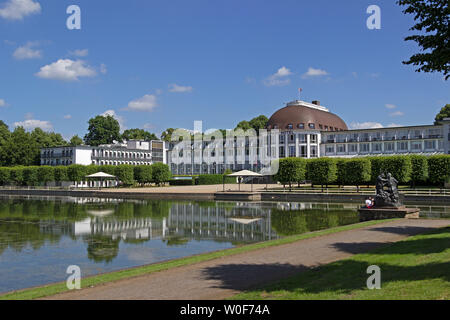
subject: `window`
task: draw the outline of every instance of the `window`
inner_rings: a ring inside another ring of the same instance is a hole
[[[365,153],[369,152],[370,148],[369,144],[368,143],[364,143],[360,145],[360,151]]]
[[[313,123],[309,123],[309,125],[308,125],[310,129],[315,129],[315,124]]]
[[[310,156],[311,158],[316,157],[317,157],[317,146],[311,146],[310,152]]]
[[[334,146],[330,145],[327,145],[326,148],[326,154],[334,154]]]
[[[352,153],[357,153],[357,144],[349,144],[348,147],[349,152]]]
[[[400,151],[407,151],[408,149],[408,143],[406,142],[397,142],[397,150]]]
[[[432,150],[436,149],[436,142],[435,140],[431,140],[429,141],[425,141],[425,149],[429,149],[427,150],[434,149]]]
[[[317,143],[317,135],[315,134],[311,134],[310,137],[310,143]]]
[[[299,142],[302,143],[306,143],[307,141],[306,134],[299,134]]]
[[[294,134],[290,134],[289,138],[289,142],[295,142],[295,135]]]
[[[337,152],[340,153],[344,153],[346,152],[346,148],[345,144],[341,144],[337,145]]]
[[[323,130],[323,128],[322,124],[319,124],[319,129],[322,130]]]
[[[289,149],[289,156],[291,157],[295,157],[296,155],[296,151],[294,146],[290,146]]]
[[[422,142],[412,142],[411,145],[411,150],[414,151],[421,151],[422,149]]]
[[[393,152],[394,150],[394,143],[392,142],[388,142],[384,143],[384,148],[385,152]]]
[[[300,149],[300,157],[306,158],[307,156],[307,146],[301,146]]]
[[[287,128],[289,129],[293,129],[293,125],[292,124],[288,124]]]
[[[372,151],[375,152],[381,152],[382,150],[382,144],[380,143],[374,143],[372,146]]]
[[[285,151],[284,147],[279,147],[279,154],[280,158],[284,158],[285,156],[285,152],[283,151]]]
[[[304,123],[299,123],[297,127],[300,129],[304,129]]]
[[[325,131],[328,131],[329,130],[328,126],[325,126]]]
[[[279,138],[280,143],[284,143],[285,139],[285,136],[284,135],[280,135]]]

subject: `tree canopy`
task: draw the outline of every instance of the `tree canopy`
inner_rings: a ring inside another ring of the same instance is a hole
[[[69,143],[71,145],[69,146],[74,146],[74,147],[78,146],[83,145],[83,141],[78,135],[74,135],[71,139]]]
[[[113,117],[109,115],[105,116],[100,115],[93,118],[88,121],[89,124],[88,131],[84,138],[86,145],[97,146],[103,144],[110,144],[114,141],[121,141],[120,127],[119,122]]]
[[[254,118],[249,121],[244,120],[244,121],[239,122],[235,129],[239,128],[245,131],[252,128],[258,133],[260,129],[264,129],[267,125],[268,119],[266,116],[262,115],[259,116]]]
[[[401,6],[406,6],[402,13],[414,15],[414,19],[417,23],[409,29],[412,31],[418,31],[421,33],[406,37],[404,41],[415,41],[420,47],[422,52],[412,55],[409,60],[402,63],[417,66],[416,72],[442,72],[447,80],[450,76],[450,46],[449,42],[450,36],[450,28],[449,24],[450,16],[449,0],[399,0],[397,3]]]
[[[158,137],[154,134],[142,129],[134,128],[136,129],[128,129],[123,132],[122,137],[123,140],[144,140],[148,141],[153,140],[159,140]]]
[[[450,104],[446,104],[435,117],[435,121],[439,121],[444,119],[445,118],[450,118]]]

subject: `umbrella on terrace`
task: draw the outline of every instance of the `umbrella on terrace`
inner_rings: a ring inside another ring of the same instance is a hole
[[[100,181],[100,186],[102,186],[103,185],[103,181],[112,180],[117,180],[117,177],[113,175],[108,174],[103,172],[99,172],[86,176],[86,178]]]

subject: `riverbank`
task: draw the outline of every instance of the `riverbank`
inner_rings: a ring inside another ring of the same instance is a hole
[[[239,191],[239,186],[234,184],[224,185],[180,186],[158,187],[132,188],[94,189],[75,189],[69,190],[65,189],[35,188],[4,188],[0,189],[0,195],[44,196],[96,197],[103,198],[146,199],[190,200],[218,200],[241,201],[282,201],[291,202],[314,201],[343,202],[354,202],[363,203],[368,195],[355,192],[331,192],[333,191],[322,192],[318,191],[314,193],[294,191],[291,192],[285,191],[278,185],[268,185],[268,191],[266,191],[266,185],[254,185],[253,190],[251,185],[245,184],[241,185]],[[438,204],[450,203],[450,194],[408,194],[400,194],[404,202],[415,203],[432,202]],[[222,192],[225,188],[226,192]]]
[[[231,299],[258,300],[304,300],[315,299],[338,300],[372,300],[376,299],[387,300],[411,299],[418,300],[450,300],[450,294],[450,226],[429,233],[411,237],[386,247],[379,248],[369,253],[357,255],[349,259],[339,261],[307,271],[266,287],[236,295]],[[369,275],[364,272],[371,264],[380,267],[381,277],[381,288],[377,290],[367,290],[366,281]],[[341,246],[342,250],[353,251],[351,246]]]
[[[283,245],[306,239],[323,236],[330,234],[362,228],[395,220],[379,220],[349,225],[287,237],[279,239],[242,246],[234,248],[177,259],[118,271],[84,278],[81,284],[83,288],[87,288],[101,285],[125,279],[129,279],[162,271],[194,264],[211,260],[223,258],[229,256],[250,252],[256,250]],[[54,295],[68,291],[65,283],[55,283],[43,286],[16,291],[0,295],[0,300],[24,300],[35,299]]]

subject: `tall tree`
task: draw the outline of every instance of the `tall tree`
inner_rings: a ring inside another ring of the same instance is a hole
[[[156,135],[145,130],[136,128],[134,129],[128,129],[124,131],[122,135],[122,139],[127,140],[144,140],[148,141],[153,140],[159,140]]]
[[[28,166],[36,164],[37,155],[39,154],[40,150],[38,145],[29,132],[26,132],[23,127],[16,127],[14,131],[12,132],[11,137],[6,145],[6,150],[8,150],[7,161],[8,165],[11,166],[21,165]]]
[[[446,104],[435,117],[435,121],[439,121],[444,119],[445,118],[450,118],[450,104]]]
[[[161,135],[161,138],[162,140],[167,142],[171,142],[171,138],[173,133],[175,130],[174,128],[170,128],[166,129]]]
[[[78,135],[74,135],[70,140],[69,144],[71,145],[69,146],[74,146],[74,147],[78,146],[83,145],[83,141]]]
[[[265,116],[264,115],[260,115],[260,116],[254,118],[249,122],[250,126],[258,132],[260,129],[264,129],[267,125],[269,119]]]
[[[120,127],[119,122],[110,115],[104,116],[100,115],[92,118],[88,121],[89,126],[88,131],[84,138],[86,145],[97,146],[103,144],[110,144],[114,142],[112,141],[117,141],[121,140]]]
[[[449,24],[450,16],[449,0],[399,0],[397,3],[401,6],[406,6],[402,13],[409,14],[413,14],[416,24],[409,30],[421,32],[420,34],[412,35],[405,38],[405,41],[415,41],[421,48],[423,52],[415,54],[407,61],[402,62],[405,64],[419,66],[416,70],[418,72],[442,72],[447,80],[450,76],[450,28]]]
[[[9,130],[8,126],[1,120],[0,121],[0,166],[7,166],[8,164],[8,156],[9,152],[7,148],[7,143],[8,145],[10,138],[11,140],[11,133]]]

